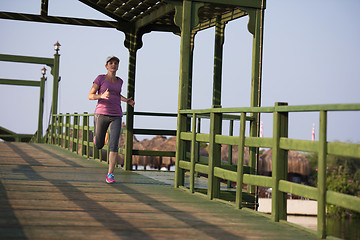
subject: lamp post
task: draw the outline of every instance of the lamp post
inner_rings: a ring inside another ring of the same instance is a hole
[[[59,42],[56,42],[54,45],[55,54],[54,55],[54,65],[52,70],[53,80],[53,89],[52,108],[52,114],[57,114],[58,100],[58,91],[59,73],[59,61],[60,53],[59,55],[60,46],[61,46]]]
[[[59,77],[59,65],[60,53],[59,55],[60,46],[61,46],[59,42],[56,42],[54,45],[55,54],[54,55],[54,64],[52,68],[53,82],[53,88],[52,105],[51,116],[52,122],[50,140],[51,141],[54,143],[53,139],[53,135],[55,132],[54,120],[55,120],[53,116],[55,114],[57,114],[58,106],[58,87]]]
[[[43,126],[43,121],[44,103],[44,95],[45,89],[46,73],[46,69],[44,66],[41,70],[42,76],[40,80],[40,89],[39,106],[39,110],[38,123],[37,138],[37,142],[40,143],[42,142]]]

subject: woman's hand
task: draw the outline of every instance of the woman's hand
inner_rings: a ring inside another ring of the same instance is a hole
[[[108,89],[102,94],[101,94],[100,98],[103,99],[108,99],[110,97],[110,93],[109,93]]]
[[[127,99],[126,102],[128,104],[133,107],[134,107],[135,103],[132,98],[133,97],[131,97]]]

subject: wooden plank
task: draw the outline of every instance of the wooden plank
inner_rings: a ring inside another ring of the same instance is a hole
[[[314,235],[287,225],[273,222],[269,219],[244,210],[235,210],[231,206],[215,201],[210,201],[203,197],[185,192],[158,181],[130,171],[115,170],[116,183],[111,185],[105,183],[107,165],[77,155],[59,147],[41,144],[13,143],[1,142],[0,150],[0,239],[106,239],[110,238],[121,239],[184,239],[184,233],[188,239],[245,239],[250,236],[259,239],[317,239]]]

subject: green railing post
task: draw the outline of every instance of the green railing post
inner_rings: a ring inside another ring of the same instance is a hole
[[[228,145],[229,147],[228,156],[228,160],[230,165],[233,165],[232,158],[233,157],[232,154],[233,147],[232,145]],[[229,131],[229,136],[233,136],[233,130],[234,120],[230,120]],[[231,188],[231,181],[228,180],[227,183],[227,187],[230,188]]]
[[[57,126],[58,128],[57,129],[58,135],[57,142],[58,140],[57,144],[62,147],[64,135],[63,137],[63,116],[61,115],[59,116],[58,117],[58,126]]]
[[[73,123],[72,127],[73,125],[72,138],[72,152],[77,152],[78,148],[78,146],[77,142],[78,134],[77,135],[78,128],[77,130],[79,120],[78,117],[77,112],[75,112],[73,118]]]
[[[88,114],[86,117],[86,130],[87,128],[86,136],[87,142],[86,149],[86,153],[88,159],[90,155],[89,151],[90,149],[90,118]]]
[[[83,123],[81,127],[82,133],[81,148],[82,150],[81,155],[83,156],[88,155],[88,141],[89,143],[88,136],[88,118],[89,118],[87,114],[89,113],[85,112],[82,114],[84,114],[82,118],[83,119],[82,122]]]
[[[209,150],[209,161],[208,166],[209,164],[208,183],[208,197],[209,199],[218,198],[220,194],[220,179],[214,176],[214,169],[215,167],[219,167],[221,164],[221,144],[216,143],[215,139],[217,134],[221,134],[222,128],[222,114],[220,113],[210,113],[210,127]],[[212,106],[215,107],[217,106]]]
[[[42,142],[43,128],[43,119],[44,105],[44,101],[45,83],[46,79],[44,75],[43,75],[40,80],[40,89],[39,106],[38,124],[37,137],[37,142],[40,143]]]
[[[286,220],[287,208],[286,204],[287,198],[286,199],[287,194],[279,191],[279,180],[287,180],[287,151],[280,148],[280,138],[288,136],[288,112],[278,112],[277,107],[282,106],[287,106],[287,103],[275,103],[275,109],[273,119],[273,137],[272,160],[272,177],[273,181],[272,196],[272,219],[277,222],[280,220]]]
[[[69,145],[70,139],[70,117],[69,113],[66,113],[65,122],[65,145],[64,147],[69,150],[70,148],[70,143]]]
[[[319,143],[318,166],[318,178],[317,176],[318,184],[318,215],[317,222],[318,236],[321,238],[326,238],[326,167],[327,145],[327,111],[320,111],[319,135]]]
[[[242,111],[240,119],[240,127],[238,151],[237,175],[236,190],[236,196],[235,207],[239,210],[242,206],[241,207],[242,201],[242,195],[243,175],[244,154],[245,139],[245,135],[246,117],[246,113]]]
[[[195,191],[195,172],[196,154],[196,118],[197,118],[196,114],[193,114],[192,123],[192,133],[191,152],[191,158],[190,177],[190,190],[193,194]]]

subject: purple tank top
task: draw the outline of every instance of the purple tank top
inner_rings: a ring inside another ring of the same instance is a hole
[[[99,99],[96,107],[95,112],[97,114],[109,115],[114,116],[123,116],[121,105],[121,90],[123,82],[122,78],[117,77],[118,82],[114,83],[110,82],[106,80],[105,75],[99,75],[94,81],[93,83],[97,84],[99,87],[98,94],[102,94],[103,93],[108,89],[110,96],[108,99]]]

